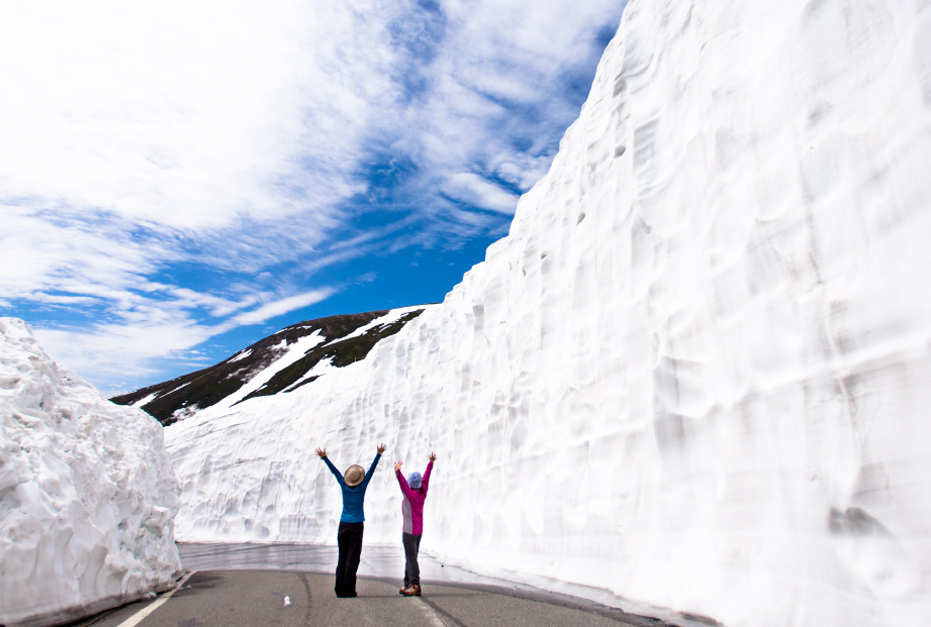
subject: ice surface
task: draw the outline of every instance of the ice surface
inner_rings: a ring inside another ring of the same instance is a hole
[[[0,623],[8,626],[57,624],[138,598],[152,590],[161,591],[173,584],[172,576],[181,569],[173,532],[173,518],[180,502],[160,424],[141,410],[114,405],[78,376],[52,363],[22,320],[0,317]]]
[[[388,454],[367,491],[366,541],[400,542],[400,496],[387,461],[402,458],[410,469],[422,469],[430,449],[440,454],[425,511],[423,550],[474,569],[553,587],[576,583],[606,590],[627,600],[707,616],[733,627],[926,625],[931,614],[931,330],[931,2],[909,0],[631,0],[617,35],[608,47],[579,120],[568,130],[549,174],[521,199],[511,230],[438,306],[430,309],[359,362],[290,393],[248,401],[230,410],[206,410],[165,430],[183,492],[177,534],[188,541],[335,541],[341,493],[313,449],[325,445],[337,467],[369,463],[379,441],[389,442]]]

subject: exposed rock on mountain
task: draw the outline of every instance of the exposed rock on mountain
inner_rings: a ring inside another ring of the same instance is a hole
[[[217,365],[110,399],[116,404],[139,406],[166,426],[198,410],[221,404],[227,407],[251,398],[292,391],[316,380],[326,372],[329,367],[340,368],[364,358],[377,342],[396,333],[407,323],[421,314],[426,306],[334,316],[294,324],[244,349]]]

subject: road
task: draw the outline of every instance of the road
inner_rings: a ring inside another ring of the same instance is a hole
[[[74,624],[70,627],[253,627],[262,626],[393,627],[531,627],[548,626],[575,627],[662,627],[665,623],[652,619],[633,616],[614,609],[570,597],[541,593],[517,592],[504,588],[471,584],[424,584],[424,597],[399,596],[397,581],[372,578],[360,578],[357,587],[359,596],[353,599],[335,598],[332,575],[302,572],[233,570],[208,570],[195,572],[169,598],[135,603]],[[284,605],[286,596],[291,605]]]

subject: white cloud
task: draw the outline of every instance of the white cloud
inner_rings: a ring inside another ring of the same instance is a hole
[[[133,219],[186,228],[224,228],[245,214],[264,220],[308,209],[329,214],[334,203],[359,189],[349,177],[370,116],[378,112],[375,102],[389,96],[392,86],[385,76],[390,57],[365,55],[366,43],[386,52],[377,21],[357,20],[357,10],[383,11],[378,2],[364,2],[352,9],[340,3],[281,1],[272,3],[181,1],[130,3],[114,0],[39,2],[5,3],[0,13],[0,60],[0,80],[6,96],[0,101],[0,196],[64,200],[71,206],[107,210]]]
[[[518,198],[517,195],[474,173],[465,172],[456,174],[450,177],[444,187],[444,192],[453,198],[458,199],[473,205],[507,214],[514,214]]]
[[[24,208],[0,203],[3,227],[0,231],[0,293],[10,298],[24,298],[33,293],[52,291],[71,292],[75,295],[101,296],[132,286],[145,290],[151,283],[143,277],[158,268],[159,260],[168,256],[165,248],[157,241],[135,242],[129,233],[132,224],[99,221],[87,222],[61,215],[53,216],[48,213],[30,211]]]
[[[91,373],[105,394],[112,395],[131,390],[123,383],[155,374],[157,360],[185,354],[187,350],[210,338],[210,329],[188,322],[180,322],[156,324],[150,321],[138,324],[102,325],[88,329],[78,328],[35,328],[34,333],[43,347],[56,362],[63,364],[86,378]]]
[[[44,347],[55,360],[80,373],[90,373],[100,381],[104,381],[103,390],[107,395],[114,395],[128,390],[124,382],[155,373],[157,360],[172,358],[188,364],[197,363],[199,352],[193,349],[211,338],[241,326],[256,324],[324,300],[333,294],[334,290],[320,289],[276,300],[217,324],[201,324],[187,310],[193,305],[202,304],[204,297],[198,294],[180,294],[189,300],[167,302],[148,302],[143,299],[135,299],[131,309],[121,312],[121,321],[117,323],[98,323],[86,328],[63,327],[59,328],[35,328],[35,334]]]
[[[335,292],[330,289],[319,289],[296,295],[263,305],[255,310],[237,315],[230,324],[239,325],[255,324],[319,302],[328,298]]]
[[[418,0],[271,0],[267,2],[193,0],[129,3],[119,0],[38,0],[0,5],[0,250],[0,305],[15,316],[21,303],[83,314],[72,322],[31,320],[65,362],[96,381],[151,370],[152,359],[180,359],[206,340],[239,325],[257,324],[329,297],[314,273],[351,259],[389,254],[408,247],[459,247],[460,239],[503,232],[517,196],[495,180],[525,191],[548,169],[557,136],[577,113],[561,91],[564,74],[598,53],[593,35],[621,11],[616,0],[439,0],[439,12],[429,13]],[[346,199],[369,196],[366,167],[387,155],[413,164],[398,213],[361,232]],[[472,212],[447,198],[499,213]],[[353,276],[328,280],[329,284],[357,284]],[[232,275],[230,282],[204,277]]]

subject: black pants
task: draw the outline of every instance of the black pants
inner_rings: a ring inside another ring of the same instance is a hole
[[[364,523],[354,523],[340,522],[338,533],[339,558],[336,573],[335,593],[337,597],[356,597],[356,574],[360,562],[364,527]]]
[[[420,573],[418,559],[419,548],[422,536],[422,534],[415,535],[406,533],[402,533],[402,538],[406,560],[404,582],[404,586],[407,587],[411,584],[420,584]]]

